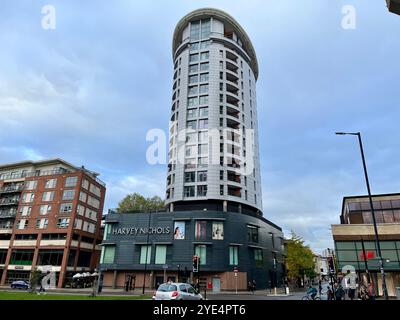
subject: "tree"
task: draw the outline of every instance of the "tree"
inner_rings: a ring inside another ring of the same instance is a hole
[[[143,212],[163,209],[165,206],[165,202],[159,196],[154,196],[150,198],[146,198],[138,193],[132,193],[134,194],[129,194],[122,199],[119,203],[117,211],[120,213],[124,213]]]
[[[313,257],[313,253],[309,247],[304,244],[304,240],[298,236],[292,231],[291,237],[287,242],[287,247],[286,266],[288,278],[293,281],[303,277],[304,280],[304,276],[313,277],[315,274],[315,262]]]

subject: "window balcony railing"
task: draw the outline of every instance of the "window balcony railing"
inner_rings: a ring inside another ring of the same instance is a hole
[[[0,206],[17,205],[18,205],[19,201],[19,199],[10,199],[4,198],[6,199],[0,199]]]
[[[9,193],[19,192],[23,190],[24,186],[23,184],[21,185],[19,185],[5,186],[1,188],[0,189],[0,194]]]
[[[1,212],[0,210],[0,219],[14,218],[16,215],[16,211],[5,211]]]

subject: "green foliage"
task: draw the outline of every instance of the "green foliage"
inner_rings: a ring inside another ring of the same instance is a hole
[[[298,236],[292,231],[291,238],[287,242],[287,249],[286,266],[288,273],[288,277],[291,279],[296,279],[299,277],[307,276],[311,278],[315,276],[315,264],[312,251],[308,246],[304,245],[304,240]]]
[[[133,193],[126,196],[120,201],[117,209],[119,213],[128,213],[139,212],[154,211],[162,209],[165,207],[165,202],[160,197],[156,196],[150,198],[146,198],[138,193]]]

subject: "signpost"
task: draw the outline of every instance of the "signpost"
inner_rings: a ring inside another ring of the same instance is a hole
[[[235,284],[236,294],[238,294],[238,270],[237,266],[235,266],[233,271],[234,271],[235,280]]]
[[[167,277],[166,272],[169,266],[166,264],[164,266],[163,264],[164,274],[164,283],[168,282],[167,281]]]

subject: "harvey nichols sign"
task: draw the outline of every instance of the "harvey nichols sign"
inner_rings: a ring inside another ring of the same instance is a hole
[[[151,234],[155,235],[168,234],[172,233],[170,227],[121,227],[119,228],[113,228],[112,230],[112,234],[115,235],[134,235],[132,236],[140,235],[144,235]]]

